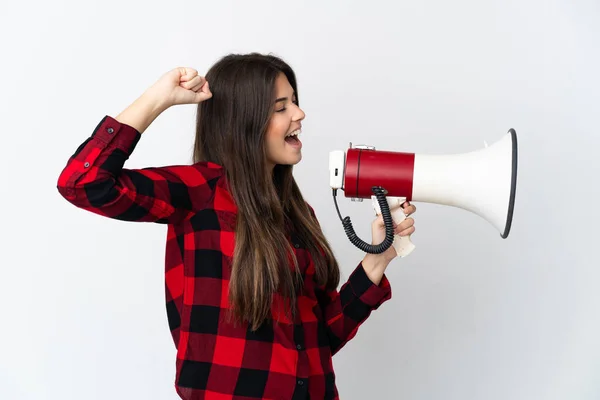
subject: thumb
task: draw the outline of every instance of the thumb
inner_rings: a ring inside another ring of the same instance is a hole
[[[212,93],[210,89],[208,81],[206,81],[204,85],[198,90],[195,95],[195,99],[199,102],[201,102],[209,99],[212,97]]]

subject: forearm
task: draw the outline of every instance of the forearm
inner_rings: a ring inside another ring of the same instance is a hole
[[[326,329],[330,347],[333,354],[337,353],[345,344],[355,336],[360,325],[368,318],[372,311],[377,309],[381,304],[391,298],[391,287],[385,275],[381,272],[383,268],[374,257],[365,257],[366,265],[358,265],[344,285],[340,288],[339,292],[335,291],[323,292],[317,291],[317,298],[326,323]],[[373,277],[367,276],[367,270],[374,273]],[[371,281],[376,280],[377,284]]]
[[[364,258],[362,262],[363,267],[367,276],[375,285],[379,285],[387,267],[389,265],[389,261],[385,260],[381,256],[367,253]]]
[[[146,91],[130,105],[118,115],[115,119],[121,123],[128,125],[136,129],[139,133],[143,133],[160,114],[168,108],[167,105],[150,91]]]

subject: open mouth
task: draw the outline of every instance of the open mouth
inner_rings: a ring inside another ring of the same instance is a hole
[[[298,129],[288,134],[285,138],[286,143],[294,145],[296,145],[300,144],[300,140],[299,140],[298,136],[301,132],[302,131]]]

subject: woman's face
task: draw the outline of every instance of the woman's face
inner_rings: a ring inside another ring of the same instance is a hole
[[[296,103],[296,98],[292,87],[284,74],[280,73],[275,83],[276,99],[273,105],[273,114],[269,123],[266,135],[267,157],[267,161],[273,168],[276,164],[291,165],[297,164],[301,160],[302,156],[301,152],[302,144],[298,136],[301,128],[301,122],[306,116]]]

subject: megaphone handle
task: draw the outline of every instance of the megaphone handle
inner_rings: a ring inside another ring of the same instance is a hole
[[[391,212],[392,218],[397,225],[406,219],[406,216],[401,206],[406,200],[406,198],[398,197],[386,197]],[[413,251],[415,247],[411,240],[410,235],[406,236],[401,236],[397,234],[394,237],[393,245],[399,257],[405,257]],[[377,215],[381,214],[380,208],[376,197],[372,195],[373,206]]]
[[[415,246],[412,242],[410,235],[406,236],[402,236],[398,235],[395,235],[393,245],[399,257],[404,257],[411,253]],[[396,224],[400,224],[406,217],[402,208],[400,207],[392,211],[392,218]]]

